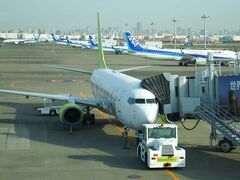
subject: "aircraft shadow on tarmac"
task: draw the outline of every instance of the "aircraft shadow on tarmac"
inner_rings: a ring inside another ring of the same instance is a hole
[[[76,148],[80,148],[81,153],[81,148],[94,149],[98,150],[107,154],[108,155],[92,155],[88,153],[85,155],[77,155],[79,154],[68,155],[67,158],[78,160],[90,160],[102,162],[108,166],[113,167],[131,169],[144,170],[148,168],[136,157],[135,146],[136,145],[130,144],[131,149],[129,150],[122,149],[124,141],[123,137],[120,135],[108,135],[103,129],[105,126],[110,124],[108,120],[102,119],[96,119],[96,125],[80,125],[80,127],[74,129],[73,134],[69,136],[69,130],[64,125],[60,123],[58,115],[55,117],[39,115],[36,111],[35,108],[37,105],[39,108],[39,104],[12,103],[6,102],[0,102],[0,105],[10,107],[16,109],[15,119],[4,119],[0,117],[0,129],[2,124],[13,124],[15,131],[17,137],[31,139],[29,140],[34,141],[41,142],[59,146]],[[115,134],[120,134],[114,127],[110,127]],[[22,129],[29,129],[31,133],[24,133]],[[11,114],[15,114],[13,113],[4,112],[4,115]],[[27,137],[22,137],[27,134],[31,134]]]
[[[16,112],[15,119],[4,119],[0,116],[0,124],[14,124],[15,132],[18,137],[24,136],[27,133],[22,133],[22,127],[30,129],[29,137],[25,137],[33,141],[42,142],[59,146],[77,148],[81,151],[80,148],[95,149],[108,154],[106,155],[99,155],[87,153],[86,155],[81,154],[73,154],[67,155],[67,158],[78,160],[89,160],[102,162],[108,166],[113,167],[127,169],[147,170],[146,166],[136,157],[136,145],[130,144],[131,150],[122,150],[123,140],[122,136],[105,134],[104,127],[109,124],[109,121],[102,119],[96,119],[96,125],[89,125],[81,126],[74,131],[73,135],[69,135],[60,122],[58,117],[41,116],[33,109],[40,104],[37,104],[0,102],[0,105],[15,108]],[[173,170],[174,173],[193,179],[233,179],[240,176],[239,165],[239,160],[232,159],[223,157],[222,155],[227,156],[232,154],[225,154],[217,151],[216,148],[212,148],[209,146],[197,146],[193,147],[185,147],[187,156],[187,164],[186,168],[178,168]],[[112,128],[116,135],[116,130],[112,127]],[[9,112],[4,112],[5,116]],[[239,151],[234,152],[239,154]]]

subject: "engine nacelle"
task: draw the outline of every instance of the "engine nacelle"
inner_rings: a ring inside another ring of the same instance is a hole
[[[65,124],[70,126],[74,126],[80,123],[82,120],[84,116],[84,112],[83,111],[77,104],[72,103],[68,103],[64,105],[61,108],[59,113],[60,121]]]

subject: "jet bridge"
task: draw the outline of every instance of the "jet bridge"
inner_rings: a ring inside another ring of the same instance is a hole
[[[222,76],[220,66],[218,72],[214,67],[214,62],[212,54],[210,54],[207,63],[207,69],[198,71],[196,69],[195,76],[190,77],[174,75],[169,73],[165,73],[155,76],[147,78],[142,80],[141,86],[152,92],[156,97],[160,105],[159,112],[166,115],[169,120],[179,120],[182,118],[193,118],[200,119],[210,124],[212,128],[211,140],[218,140],[219,134],[221,132],[221,139],[218,144],[224,152],[229,152],[234,146],[240,146],[240,53],[237,53],[237,57],[234,66],[234,71],[235,75]]]
[[[170,101],[170,91],[169,82],[164,75],[165,74],[160,74],[155,76],[143,79],[140,85],[144,88],[148,90],[153,93],[156,97],[156,98],[159,103],[159,110],[162,114],[163,110],[163,108],[164,104],[168,104]]]

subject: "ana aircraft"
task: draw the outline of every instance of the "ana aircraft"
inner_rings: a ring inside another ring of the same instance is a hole
[[[75,47],[79,47],[84,48],[85,46],[86,45],[78,42],[74,42],[67,37],[66,40],[62,40],[58,39],[54,33],[51,33],[51,34],[53,41],[51,41],[57,44],[69,46]]]
[[[208,52],[213,52],[213,58],[220,61],[225,62],[224,60],[227,59],[236,59],[236,54],[234,51],[224,50],[202,50],[182,49],[147,49],[142,47],[142,46],[131,33],[132,32],[125,32],[124,35],[126,39],[127,45],[128,43],[128,48],[135,52],[134,54],[137,55],[149,58],[158,59],[164,59],[168,60],[168,59],[180,61],[179,64],[180,66],[184,65],[193,64],[205,64],[207,58]]]
[[[144,67],[137,67],[119,70],[114,70],[107,68],[104,57],[102,46],[100,31],[100,27],[99,14],[98,15],[98,42],[99,46],[98,50],[99,58],[99,68],[91,71],[54,66],[49,66],[54,68],[72,71],[80,73],[85,73],[91,75],[92,90],[95,97],[95,99],[90,99],[78,97],[71,97],[63,95],[58,95],[41,93],[17,91],[11,90],[0,89],[0,93],[6,93],[20,95],[28,97],[39,97],[66,101],[66,104],[61,107],[60,114],[60,121],[71,127],[79,124],[87,119],[93,124],[95,119],[94,115],[90,113],[90,107],[97,108],[107,113],[115,116],[121,123],[130,128],[138,130],[142,129],[142,124],[153,123],[157,116],[158,112],[158,104],[154,95],[154,94],[140,86],[141,80],[135,78],[121,73],[124,72]],[[85,112],[80,105],[86,106],[86,110]]]
[[[22,44],[20,45],[25,44],[33,44],[39,42],[40,42],[40,36],[42,35],[38,34],[38,36],[37,36],[33,34],[33,38],[31,39],[8,39],[1,42],[4,44],[13,44],[18,45]]]
[[[93,49],[98,49],[98,43],[96,43],[94,39],[90,34],[89,39],[90,47]],[[113,50],[113,45],[103,45],[102,47],[103,51],[115,52],[114,48]]]
[[[83,48],[90,48],[90,43],[87,41],[73,40],[69,39],[68,35],[66,38],[66,39],[68,43],[68,45],[75,47],[79,47],[79,46]]]

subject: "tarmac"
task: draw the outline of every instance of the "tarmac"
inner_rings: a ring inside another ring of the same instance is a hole
[[[179,123],[179,144],[186,149],[187,163],[185,168],[167,169],[149,169],[136,157],[136,146],[134,137],[130,137],[130,150],[122,149],[124,140],[121,135],[122,127],[113,117],[98,110],[93,110],[96,116],[96,125],[83,125],[74,129],[72,135],[60,122],[58,117],[42,116],[35,109],[43,105],[43,100],[39,98],[32,98],[26,99],[25,97],[6,94],[0,94],[0,179],[9,180],[22,179],[26,180],[33,179],[64,179],[103,180],[122,179],[143,179],[184,180],[197,179],[201,180],[226,179],[239,179],[240,175],[239,169],[240,165],[240,149],[238,148],[229,153],[223,153],[218,148],[209,146],[210,126],[203,121],[192,131],[185,130]],[[42,65],[55,65],[90,70],[97,68],[97,51],[49,44],[37,44],[39,45],[5,46],[0,46],[0,88],[34,92],[53,93],[70,93],[75,96],[88,97],[93,97],[89,81],[90,75],[53,69]],[[165,72],[183,75],[194,75],[195,67],[179,67],[177,62],[169,61],[150,60],[130,55],[116,55],[112,53],[105,53],[106,63],[110,69],[119,69],[137,66],[151,65],[151,67],[128,72],[128,74],[140,79]],[[185,125],[190,128],[195,125],[196,121],[188,120]],[[229,72],[233,67],[223,68],[223,73]],[[133,130],[130,135],[134,135]]]

